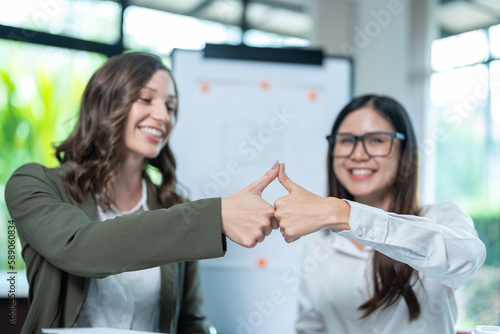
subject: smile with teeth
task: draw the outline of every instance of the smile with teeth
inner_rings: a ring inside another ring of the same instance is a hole
[[[373,173],[375,171],[368,169],[352,169],[351,172],[354,175],[368,175]]]
[[[163,132],[157,129],[148,127],[139,127],[140,131],[147,134],[158,138],[162,138],[163,136]]]

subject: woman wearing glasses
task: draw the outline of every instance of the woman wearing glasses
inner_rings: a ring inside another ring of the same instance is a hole
[[[286,241],[291,242],[307,234],[326,228],[308,238],[300,275],[299,312],[296,327],[297,333],[390,333],[454,333],[457,310],[454,293],[456,288],[472,277],[485,260],[485,245],[478,238],[472,220],[451,202],[421,207],[417,206],[417,182],[418,150],[414,131],[405,109],[397,102],[389,97],[366,95],[354,99],[341,111],[329,136],[328,167],[328,197],[324,198],[311,193],[288,178],[281,163],[278,178],[290,194],[275,201],[275,216],[279,222],[281,231]]]

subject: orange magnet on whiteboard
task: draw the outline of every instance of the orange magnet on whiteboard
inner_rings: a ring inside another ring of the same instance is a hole
[[[264,80],[260,82],[260,88],[263,90],[268,90],[270,87],[270,83],[268,81]]]
[[[318,96],[316,91],[314,90],[309,90],[307,95],[309,100],[314,101],[316,101]]]
[[[258,267],[260,268],[264,268],[267,264],[267,258],[263,257],[258,257],[256,262],[257,266]]]
[[[203,93],[207,93],[210,89],[210,84],[206,82],[203,82],[202,84],[201,82],[200,89]]]

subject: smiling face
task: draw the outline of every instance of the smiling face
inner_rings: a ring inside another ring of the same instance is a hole
[[[151,78],[141,90],[139,97],[133,104],[128,114],[125,126],[124,142],[127,155],[140,159],[157,157],[160,152],[166,144],[175,122],[175,117],[176,99],[174,91],[174,85],[172,79],[167,71],[163,70],[158,70]]]
[[[400,143],[398,139],[394,139],[394,143],[391,151],[389,155],[384,157],[370,157],[365,151],[361,142],[358,141],[353,152],[349,157],[341,158],[336,157],[333,161],[333,167],[335,175],[344,188],[353,195],[355,200],[361,203],[372,205],[386,209],[391,201],[391,188],[396,178],[399,165],[400,151]],[[338,129],[339,133],[349,133],[360,136],[370,132],[396,132],[390,121],[380,113],[370,106],[365,106],[348,114],[341,123]]]

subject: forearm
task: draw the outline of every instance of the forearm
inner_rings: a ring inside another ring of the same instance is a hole
[[[484,244],[478,239],[474,229],[468,225],[467,219],[462,215],[449,212],[441,212],[434,220],[424,217],[389,213],[350,201],[351,206],[350,231],[343,231],[338,234],[368,246],[396,260],[407,264],[439,282],[450,287],[457,287],[467,280],[471,278],[484,261],[485,253]]]
[[[30,245],[39,253],[60,269],[82,277],[101,277],[125,271],[144,269],[166,263],[222,256],[223,252],[220,219],[217,214],[217,199],[208,200],[215,209],[202,209],[204,217],[193,217],[188,222],[182,214],[186,208],[192,209],[197,203],[182,204],[176,207],[145,212],[139,215],[124,216],[102,222],[89,222],[83,225],[74,225],[69,221],[47,215],[41,220],[52,221],[45,225],[42,232],[35,235],[36,229],[23,227],[33,225],[22,216],[16,219],[20,233],[26,239],[31,240]]]

